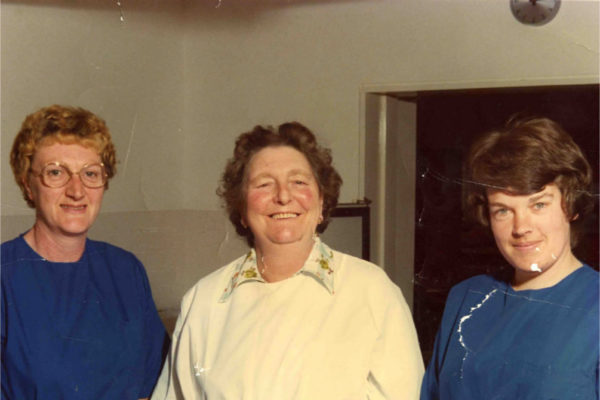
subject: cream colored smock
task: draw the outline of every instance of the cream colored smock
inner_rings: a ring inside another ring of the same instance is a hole
[[[318,239],[303,268],[291,278],[273,283],[266,283],[258,274],[255,250],[202,279],[184,295],[170,351],[152,399],[268,400],[315,399],[417,399],[424,369],[416,333],[410,311],[398,287],[392,283],[382,269],[365,261],[330,249]]]

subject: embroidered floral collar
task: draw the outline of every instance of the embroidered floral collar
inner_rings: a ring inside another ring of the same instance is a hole
[[[333,296],[334,292],[334,285],[333,254],[332,250],[317,237],[314,245],[308,258],[302,268],[294,275],[303,274],[311,276],[324,286]],[[256,258],[256,253],[254,249],[251,249],[243,260],[236,266],[227,286],[220,297],[219,302],[225,302],[232,294],[237,287],[247,282],[266,282],[259,273]]]

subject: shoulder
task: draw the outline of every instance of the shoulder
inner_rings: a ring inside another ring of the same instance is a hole
[[[380,267],[368,261],[338,251],[332,250],[333,254],[334,265],[338,270],[341,276],[348,279],[361,281],[364,284],[393,284],[384,270]]]
[[[399,288],[388,276],[384,269],[368,261],[343,253],[337,251],[333,251],[334,268],[337,268],[334,285],[336,293],[350,292],[352,296],[356,298],[365,297],[368,303],[375,304],[406,303]]]
[[[86,244],[86,252],[89,257],[91,262],[103,262],[113,268],[126,268],[128,267],[137,270],[145,271],[142,263],[134,254],[122,248],[102,241],[87,239]]]
[[[348,305],[353,315],[359,315],[360,310],[366,310],[376,332],[382,333],[391,326],[407,328],[413,325],[411,312],[401,290],[388,276],[384,269],[372,263],[347,254],[334,251],[334,265],[337,265],[339,275],[335,275],[335,296],[338,296],[338,301]]]
[[[491,276],[487,275],[478,275],[460,282],[451,288],[447,296],[444,306],[443,320],[448,318],[453,319],[455,315],[465,308],[469,308],[474,305],[480,303],[491,296],[497,290],[506,291],[506,283],[502,282]]]
[[[3,251],[5,249],[13,248],[22,240],[22,236],[18,236],[10,240],[4,242],[0,245]]]
[[[575,284],[581,287],[587,292],[596,294],[596,298],[600,290],[600,276],[599,272],[587,265],[583,265],[585,266],[581,267],[575,280]]]
[[[202,278],[193,286],[187,291],[183,297],[181,302],[182,312],[192,306],[208,305],[217,303],[223,291],[226,287],[233,274],[235,269],[247,256],[243,255],[226,265],[216,270]]]
[[[136,282],[144,291],[148,291],[149,284],[145,268],[140,260],[132,253],[122,248],[105,242],[87,239],[85,253],[87,254],[89,265],[97,271],[101,271],[101,275],[109,274],[119,280],[123,280],[123,282]]]
[[[23,239],[20,236],[13,239],[4,242],[0,245],[0,249],[2,264],[8,263],[15,259],[18,251],[20,247],[19,244]]]
[[[588,265],[586,264],[585,263],[581,269],[581,274],[580,280],[586,281],[587,282],[593,286],[599,282],[600,282],[600,276],[599,272]]]
[[[478,275],[460,282],[452,287],[449,293],[448,298],[459,296],[468,292],[472,291],[483,292],[487,292],[490,290],[501,287],[504,284],[495,278],[491,276],[487,275]]]
[[[569,277],[565,278],[567,285],[556,291],[559,296],[570,300],[575,305],[585,309],[592,310],[597,314],[599,306],[600,296],[600,273],[587,265],[585,265],[573,273],[572,279]]]
[[[21,265],[29,260],[36,260],[41,258],[38,255],[34,253],[32,249],[28,246],[23,238],[23,234],[17,237],[1,244],[0,251],[2,274],[6,274],[15,266]]]
[[[90,255],[98,255],[103,254],[109,257],[122,257],[128,259],[133,259],[137,260],[134,254],[124,249],[106,242],[87,239],[86,245],[86,249]]]

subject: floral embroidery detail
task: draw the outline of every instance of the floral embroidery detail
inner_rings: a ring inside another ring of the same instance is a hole
[[[235,267],[235,271],[231,277],[227,286],[224,290],[218,302],[224,302],[230,297],[235,288],[236,288],[241,284],[248,281],[254,281],[265,282],[259,274],[258,274],[256,266],[256,256],[254,251],[252,248],[247,254],[241,262]]]
[[[304,266],[305,273],[315,276],[328,290],[332,295],[334,292],[334,286],[333,282],[334,272],[332,265],[334,265],[333,259],[334,255],[333,251],[319,239],[317,239],[315,245],[314,253],[316,248],[318,253],[315,256],[315,268],[311,268],[309,264]],[[313,257],[312,252],[310,257]]]
[[[256,268],[252,267],[252,268],[242,271],[242,274],[244,278],[254,278],[258,276],[258,274]]]
[[[305,264],[295,275],[302,274],[312,276],[332,294],[334,294],[334,270],[332,267],[334,264],[333,260],[334,254],[332,250],[316,237],[314,246]],[[232,294],[235,289],[242,284],[253,281],[255,282],[266,283],[262,277],[258,272],[255,249],[251,249],[239,264],[234,267],[234,272],[231,277],[227,286],[223,291],[221,296],[218,302],[225,302]]]
[[[329,265],[329,261],[327,259],[323,259],[323,258],[319,260],[320,267],[323,269],[328,271],[328,274],[334,273],[333,272]]]

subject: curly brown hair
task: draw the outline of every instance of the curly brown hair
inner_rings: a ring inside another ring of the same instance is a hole
[[[547,118],[537,117],[512,117],[503,129],[490,131],[474,142],[465,163],[464,172],[466,183],[464,187],[464,203],[466,213],[485,226],[489,225],[489,213],[487,201],[487,189],[500,190],[520,195],[527,195],[539,192],[548,184],[556,184],[562,194],[562,206],[566,215],[572,222],[577,218],[580,222],[592,207],[591,188],[592,170],[581,150],[568,133],[557,123]],[[577,232],[572,230],[571,242],[574,247],[577,242]]]
[[[270,127],[257,126],[251,131],[242,134],[237,138],[232,158],[228,160],[217,193],[220,197],[232,223],[240,236],[245,237],[249,246],[254,247],[254,238],[251,230],[241,223],[246,210],[247,168],[253,156],[261,150],[267,147],[288,146],[302,153],[306,158],[316,179],[319,188],[319,192],[323,199],[322,221],[317,225],[317,232],[323,233],[330,221],[330,213],[337,205],[342,179],[332,164],[331,150],[318,145],[315,136],[308,128],[297,122],[289,122],[280,125],[277,129]]]
[[[27,116],[22,124],[21,128],[14,140],[10,156],[10,164],[16,181],[19,186],[28,205],[34,209],[35,205],[28,196],[25,187],[26,176],[30,171],[33,158],[37,150],[41,147],[55,143],[76,144],[95,149],[98,153],[104,166],[108,179],[112,178],[116,172],[116,152],[108,129],[104,121],[91,112],[82,108],[57,105],[42,108]],[[108,189],[108,181],[104,187]]]

